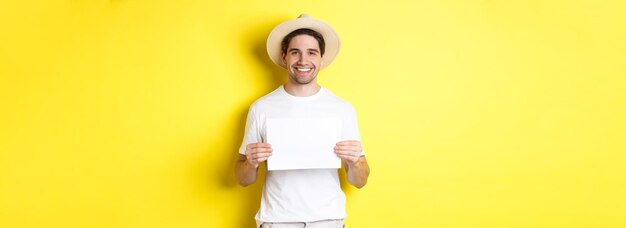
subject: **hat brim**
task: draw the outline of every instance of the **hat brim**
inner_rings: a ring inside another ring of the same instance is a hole
[[[324,22],[308,17],[302,17],[286,21],[276,26],[271,32],[268,37],[266,46],[269,57],[275,64],[283,68],[288,68],[282,61],[282,56],[281,43],[285,36],[295,30],[304,28],[313,30],[318,32],[322,35],[325,42],[325,49],[323,54],[321,67],[322,69],[331,64],[337,55],[340,47],[340,43],[338,35],[332,27]]]

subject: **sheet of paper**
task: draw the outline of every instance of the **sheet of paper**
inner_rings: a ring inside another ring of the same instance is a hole
[[[272,145],[273,153],[267,162],[268,170],[309,169],[332,168],[341,168],[341,160],[334,152],[334,147],[337,142],[341,140],[341,120],[337,118],[276,118],[276,119],[266,119],[266,132],[267,142]]]

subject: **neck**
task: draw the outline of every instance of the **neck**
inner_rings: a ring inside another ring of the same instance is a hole
[[[312,83],[301,85],[303,84],[296,84],[288,82],[284,84],[284,88],[286,92],[294,96],[303,97],[311,96],[316,94],[321,88],[321,86],[315,82],[310,82]]]

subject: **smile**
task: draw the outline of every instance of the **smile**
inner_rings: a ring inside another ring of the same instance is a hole
[[[302,72],[308,72],[312,70],[312,68],[308,67],[300,68],[302,67],[295,67],[296,70]]]

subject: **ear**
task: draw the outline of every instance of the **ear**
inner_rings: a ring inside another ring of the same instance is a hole
[[[283,64],[287,65],[286,64],[286,59],[285,58],[286,56],[283,52],[281,60]]]

